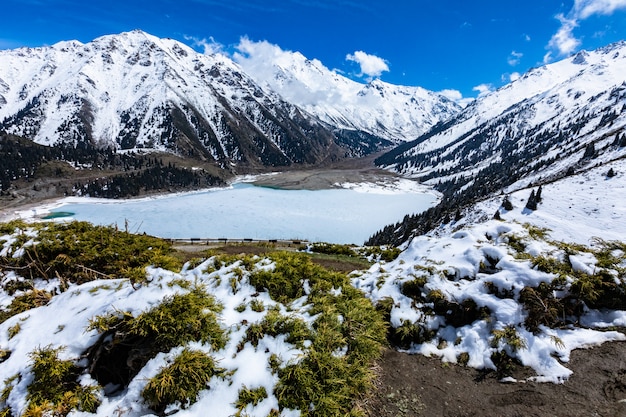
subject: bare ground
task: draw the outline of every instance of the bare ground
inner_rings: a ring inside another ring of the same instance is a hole
[[[467,417],[471,416],[492,417],[543,416],[573,417],[592,416],[611,417],[626,416],[626,342],[613,342],[589,349],[581,349],[573,352],[568,366],[574,372],[568,381],[562,384],[523,382],[513,383],[500,383],[494,373],[487,373],[471,368],[441,362],[438,358],[430,358],[420,355],[410,355],[392,350],[386,350],[377,367],[379,378],[373,395],[363,404],[369,416],[388,417],[423,416]]]

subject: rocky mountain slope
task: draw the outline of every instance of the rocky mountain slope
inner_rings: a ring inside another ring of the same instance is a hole
[[[621,42],[590,52],[582,51],[568,59],[532,70],[516,81],[474,102],[457,115],[414,141],[402,145],[377,159],[377,164],[415,178],[433,186],[445,194],[441,206],[427,214],[428,221],[414,217],[405,219],[407,224],[390,226],[385,234],[396,234],[395,244],[405,240],[414,228],[422,232],[444,220],[470,202],[497,192],[509,192],[534,184],[546,183],[624,158],[626,148],[626,42]]]
[[[461,113],[412,142],[397,148],[379,159],[378,163],[415,177],[436,182],[464,176],[469,177],[496,165],[503,166],[515,163],[516,168],[524,168],[519,177],[532,173],[533,177],[557,175],[571,167],[578,169],[623,155],[626,100],[626,41],[591,52],[582,51],[568,59],[532,70],[516,81],[472,103]]]
[[[259,59],[246,54],[246,50],[234,57],[238,63],[268,92],[275,91],[290,102],[295,104],[333,126],[345,129],[363,131],[373,135],[401,142],[414,139],[439,122],[445,121],[461,110],[461,106],[439,94],[419,87],[397,86],[375,79],[365,84],[354,81],[326,67],[318,60],[308,59],[299,52],[283,51],[273,45],[272,59]]]
[[[334,133],[326,126],[276,94],[262,89],[225,55],[200,55],[184,44],[170,39],[160,39],[140,31],[100,37],[86,45],[75,41],[59,43],[49,47],[0,51],[0,130],[29,138],[41,144],[52,145],[59,143],[87,143],[102,148],[126,149],[145,148],[172,151],[178,154],[216,162],[223,167],[234,165],[261,166],[284,166],[294,163],[311,164],[368,153],[390,143],[360,132]]]

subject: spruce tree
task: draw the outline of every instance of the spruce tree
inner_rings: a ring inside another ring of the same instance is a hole
[[[537,209],[537,204],[536,195],[534,190],[532,190],[526,205],[525,207],[530,210],[534,210],[533,211]]]
[[[609,178],[611,178],[615,176],[616,174],[614,170],[612,169],[614,168],[610,168],[606,175]]]
[[[537,190],[536,196],[535,197],[535,201],[538,203],[542,202],[542,186],[540,185]]]
[[[503,209],[509,211],[513,210],[514,207],[509,198],[509,196],[505,196],[503,201],[501,205]]]

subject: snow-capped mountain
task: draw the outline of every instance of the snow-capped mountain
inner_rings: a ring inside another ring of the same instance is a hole
[[[379,159],[378,163],[434,184],[454,183],[468,186],[480,186],[491,192],[522,179],[522,185],[540,180],[544,181],[595,166],[626,155],[626,42],[621,42],[590,52],[582,51],[562,61],[531,70],[519,79],[484,97],[477,99],[456,116],[412,142],[402,145]]]
[[[349,139],[341,139],[316,119],[283,100],[279,95],[262,89],[229,58],[220,54],[208,55],[200,54],[183,44],[171,39],[160,39],[139,30],[117,35],[104,36],[86,44],[75,41],[61,42],[49,47],[0,51],[0,128],[10,133],[30,138],[41,144],[53,145],[58,142],[89,142],[98,146],[126,149],[141,147],[172,150],[183,156],[193,155],[222,164],[285,165],[292,163],[318,163],[329,158],[366,152],[361,145],[343,147]],[[377,147],[369,143],[364,146]]]
[[[329,124],[343,129],[364,131],[373,135],[401,142],[414,139],[427,131],[438,122],[445,121],[462,109],[459,105],[439,94],[419,87],[397,86],[376,79],[366,84],[359,83],[325,67],[319,60],[308,59],[300,53],[278,50],[273,51],[272,59],[258,59],[248,55],[244,52],[235,55],[235,60],[267,91],[276,91],[288,101],[295,104]]]

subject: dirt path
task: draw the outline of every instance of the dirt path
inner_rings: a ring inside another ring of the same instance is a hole
[[[379,375],[378,388],[365,405],[370,417],[439,416],[452,417],[471,416],[490,417],[545,416],[571,417],[586,416],[613,417],[626,416],[626,342],[612,342],[594,348],[573,351],[568,367],[575,372],[565,384],[539,383],[500,383],[493,374],[489,374],[470,368],[442,363],[439,359],[401,353],[388,349],[379,363]]]

